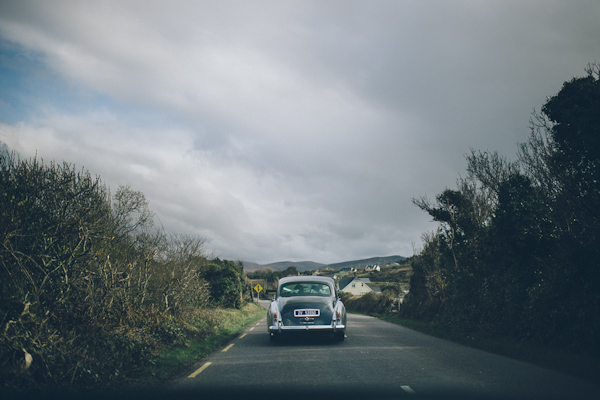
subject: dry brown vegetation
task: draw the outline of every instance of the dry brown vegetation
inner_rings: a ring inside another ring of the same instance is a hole
[[[44,387],[63,388],[121,384],[134,378],[137,371],[151,363],[162,347],[186,346],[186,340],[203,338],[217,330],[217,322],[210,310],[214,307],[241,307],[243,302],[243,267],[226,260],[208,260],[201,237],[170,235],[154,225],[153,215],[143,194],[128,187],[119,187],[113,196],[98,177],[65,163],[46,165],[36,159],[24,161],[13,155],[3,154],[0,158],[0,373],[1,389]]]

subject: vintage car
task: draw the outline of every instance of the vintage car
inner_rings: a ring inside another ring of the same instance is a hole
[[[338,295],[334,280],[327,277],[305,276],[294,276],[280,279],[275,297],[267,312],[267,325],[271,340],[275,340],[282,334],[289,332],[332,332],[335,340],[344,341],[346,329],[346,312],[345,307]]]

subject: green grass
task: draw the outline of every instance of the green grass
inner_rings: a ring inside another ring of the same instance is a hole
[[[249,303],[241,310],[223,309],[215,310],[216,318],[221,321],[215,333],[202,340],[188,340],[185,347],[181,347],[162,350],[152,367],[145,368],[133,384],[134,387],[157,385],[182,373],[200,359],[221,347],[248,327],[266,315],[266,309],[255,303]]]
[[[600,380],[600,358],[589,353],[569,351],[561,348],[550,347],[526,341],[519,341],[506,337],[493,337],[479,333],[458,331],[420,321],[411,320],[391,315],[373,315],[379,318],[394,323],[399,324],[411,329],[437,337],[449,340],[493,353],[528,362],[550,369],[596,383]]]

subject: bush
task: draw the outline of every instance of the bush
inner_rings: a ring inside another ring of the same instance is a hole
[[[600,271],[597,267],[600,256],[600,223],[598,210],[600,206],[600,113],[600,64],[587,67],[588,76],[565,82],[559,93],[546,101],[540,114],[533,114],[529,141],[520,146],[517,161],[511,162],[494,153],[472,151],[468,158],[467,177],[459,179],[457,190],[447,189],[432,202],[424,198],[413,201],[441,225],[435,233],[424,236],[425,247],[413,260],[411,290],[402,306],[402,316],[493,335],[507,336],[515,340],[527,340],[600,354],[600,290]]]
[[[202,239],[191,236],[168,235],[154,226],[152,213],[143,194],[128,187],[119,187],[113,197],[100,179],[83,170],[77,170],[67,163],[46,165],[36,159],[22,160],[15,156],[2,154],[0,158],[0,324],[0,389],[37,386],[56,387],[91,386],[124,381],[152,358],[162,346],[185,345],[185,337],[202,338],[216,330],[216,320],[202,311],[213,297],[220,306],[241,307],[240,278],[232,262],[220,262],[217,275],[210,275]]]
[[[391,308],[395,298],[392,292],[388,291],[381,293],[375,293],[371,292],[361,296],[349,296],[345,294],[342,295],[342,300],[348,311],[360,312],[367,314],[386,314],[391,312]]]
[[[227,260],[223,261],[217,259],[202,269],[201,276],[209,283],[210,287],[211,300],[214,305],[221,306],[227,308],[235,308],[240,309],[243,305],[243,280],[244,278],[243,269],[232,262]]]

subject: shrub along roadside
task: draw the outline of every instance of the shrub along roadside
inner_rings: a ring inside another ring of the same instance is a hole
[[[377,315],[389,313],[396,296],[392,291],[385,291],[382,293],[370,293],[360,296],[354,296],[345,292],[340,292],[340,296],[346,308],[350,312],[354,312]]]
[[[219,332],[221,308],[241,309],[249,298],[248,289],[244,290],[243,264],[225,260],[209,259],[204,250],[204,239],[194,236],[168,234],[154,224],[154,216],[143,194],[128,187],[119,187],[113,195],[100,179],[84,169],[79,170],[69,164],[45,163],[37,159],[21,160],[17,155],[0,153],[0,390],[114,387],[135,380],[144,368],[152,367],[164,349],[187,346],[190,340],[201,341]]]
[[[532,113],[529,140],[519,145],[515,162],[495,152],[473,151],[466,157],[468,173],[457,181],[457,189],[447,189],[433,199],[422,197],[412,201],[439,223],[438,230],[423,235],[422,251],[413,257],[409,292],[402,305],[402,316],[444,326],[485,332],[489,335],[511,336],[515,342],[526,341],[579,352],[590,352],[600,359],[600,269],[598,265],[600,254],[600,114],[600,63],[586,67],[587,76],[575,78],[565,83],[556,95],[548,99],[539,112]]]

